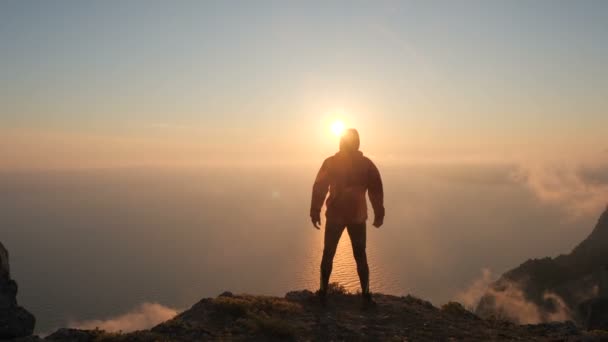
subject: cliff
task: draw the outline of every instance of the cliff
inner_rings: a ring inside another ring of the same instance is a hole
[[[532,259],[505,273],[494,283],[489,288],[477,307],[476,312],[481,317],[489,317],[496,316],[516,322],[544,322],[569,319],[573,320],[589,329],[608,329],[608,290],[608,208],[600,217],[595,227],[589,236],[574,248],[571,253],[553,258]]]
[[[0,241],[0,339],[6,339],[31,335],[34,329],[35,319],[33,315],[23,308],[18,306],[16,297],[18,288],[16,282],[11,279],[9,264],[9,253]]]

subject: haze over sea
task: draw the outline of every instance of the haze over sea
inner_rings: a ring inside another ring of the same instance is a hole
[[[141,303],[156,302],[171,308],[186,308],[204,296],[214,296],[225,291],[280,295],[295,289],[317,289],[323,233],[315,230],[308,219],[310,188],[317,166],[308,165],[265,167],[147,168],[54,171],[4,172],[0,174],[0,212],[3,242],[10,247],[14,276],[20,283],[20,302],[37,314],[39,331],[65,326],[70,322],[111,317],[130,311]],[[454,298],[487,268],[498,274],[531,257],[553,256],[567,251],[590,232],[599,212],[575,210],[564,203],[543,199],[520,175],[524,172],[520,166],[508,164],[472,164],[468,163],[380,165],[386,188],[387,217],[385,226],[379,229],[368,226],[368,247],[373,291],[396,294],[412,293],[440,304]],[[359,284],[346,233],[340,244],[332,279],[356,292]],[[597,183],[592,176],[587,175],[589,184]],[[529,172],[525,179],[535,177]]]

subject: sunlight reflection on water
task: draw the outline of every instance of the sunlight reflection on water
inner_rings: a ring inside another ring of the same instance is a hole
[[[360,285],[356,267],[356,263],[353,255],[351,241],[345,229],[339,243],[334,260],[333,269],[330,282],[336,282],[342,285],[349,291],[354,293],[360,290]],[[310,240],[310,246],[307,257],[302,260],[304,263],[301,274],[294,278],[294,283],[291,288],[304,288],[315,290],[319,288],[320,269],[323,247],[324,226],[321,231]],[[368,233],[367,250],[368,262],[370,270],[370,287],[373,292],[393,293],[396,294],[403,292],[397,282],[396,277],[392,276],[381,265],[381,258],[378,254],[377,244],[369,237],[370,226],[368,225]]]

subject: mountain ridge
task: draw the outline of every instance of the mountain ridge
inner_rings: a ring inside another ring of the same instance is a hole
[[[515,322],[531,322],[536,323],[545,322],[558,318],[570,319],[589,328],[608,328],[608,322],[590,325],[590,317],[602,312],[589,312],[597,301],[603,301],[608,295],[608,207],[601,215],[591,233],[567,254],[563,254],[553,258],[530,259],[503,274],[497,281],[491,284],[474,311],[481,317],[499,316]],[[520,310],[523,305],[532,311],[529,315],[523,315]]]

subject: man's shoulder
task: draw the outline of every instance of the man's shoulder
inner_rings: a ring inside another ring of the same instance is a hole
[[[326,164],[330,163],[337,157],[334,155],[332,155],[330,156],[326,158],[325,158],[323,163]]]
[[[369,165],[373,166],[375,165],[373,161],[368,157],[364,155],[362,155],[362,159],[365,160],[363,161]]]

